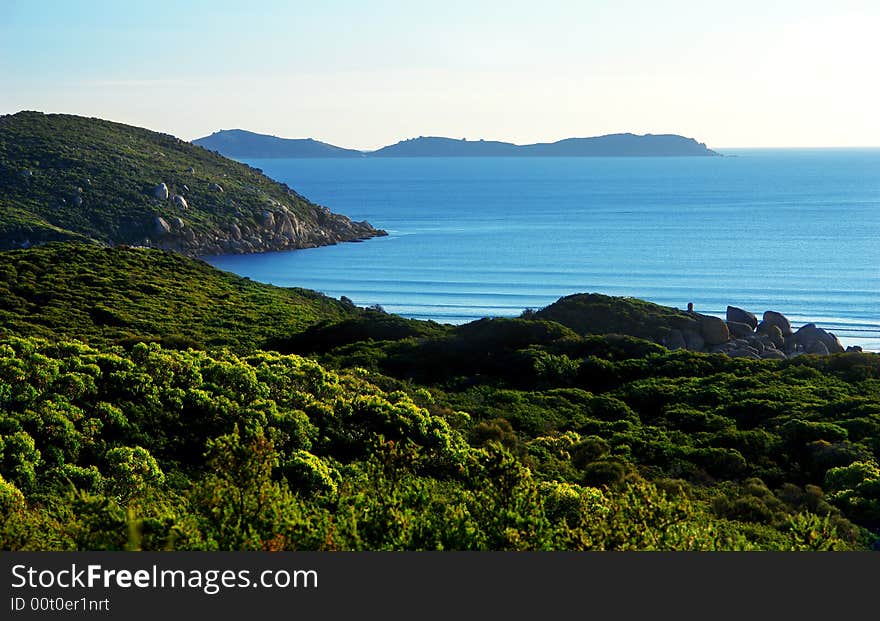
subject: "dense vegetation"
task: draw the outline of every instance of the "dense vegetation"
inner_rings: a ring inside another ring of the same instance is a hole
[[[0,248],[13,248],[56,240],[93,241],[105,244],[131,244],[173,248],[191,254],[211,254],[220,249],[226,252],[242,252],[264,247],[275,248],[313,246],[377,234],[369,225],[352,222],[306,200],[285,185],[273,181],[255,169],[169,135],[112,122],[69,115],[24,112],[0,117]],[[163,182],[169,195],[161,200],[153,192]]]
[[[24,549],[864,549],[874,546],[880,524],[880,356],[856,353],[767,361],[676,351],[628,335],[582,335],[535,312],[518,319],[488,319],[457,327],[412,321],[298,292],[263,286],[214,271],[202,263],[153,251],[54,246],[0,255],[5,270],[0,355],[0,548]],[[208,313],[223,292],[231,296],[225,324]],[[621,314],[634,305],[651,316],[650,306],[608,298],[609,310]],[[119,327],[97,321],[116,312],[138,320]],[[190,336],[197,346],[184,350],[179,342],[153,343],[170,335]],[[158,290],[138,291],[143,282]]]
[[[625,334],[649,340],[661,341],[673,329],[687,328],[694,320],[682,311],[638,299],[614,297],[598,294],[576,294],[562,298],[556,302],[534,313],[535,318],[555,321],[571,328],[579,334]],[[527,311],[523,316],[531,316],[533,313]]]
[[[355,316],[362,312],[351,304],[338,301],[308,290],[281,288],[262,284],[217,270],[204,263],[171,253],[121,247],[113,248],[58,243],[32,249],[0,252],[0,334],[76,338],[92,344],[100,345],[152,340],[174,347],[228,346],[239,351],[261,347],[266,340],[296,333],[317,321]]]
[[[358,369],[338,374],[302,357],[262,352],[240,357],[227,352],[171,351],[141,343],[128,352],[96,350],[77,343],[11,338],[0,341],[0,470],[0,535],[4,547],[50,549],[684,549],[751,548],[842,549],[865,544],[865,536],[830,505],[817,488],[789,483],[776,492],[756,476],[775,468],[762,463],[751,473],[737,449],[681,447],[670,437],[650,439],[664,423],[642,427],[623,400],[629,393],[603,397],[579,390],[498,394],[473,417],[440,405],[430,390],[381,390]],[[861,443],[845,444],[846,427],[805,421],[785,425],[784,440],[811,453],[810,466],[845,463],[835,456],[847,452],[862,460],[830,469],[826,477],[842,505],[862,506],[878,475],[876,465],[859,451]],[[639,461],[663,447],[684,465],[683,477],[722,478],[724,484],[702,489],[689,482],[639,473]],[[536,432],[514,420],[519,433],[497,412],[543,417],[553,400],[555,415]],[[814,438],[827,433],[831,427],[839,440],[824,452],[813,451]],[[713,445],[712,434],[734,443],[737,435],[718,429],[696,445]],[[696,405],[687,418],[690,427],[707,427]],[[761,443],[743,430],[739,448]]]

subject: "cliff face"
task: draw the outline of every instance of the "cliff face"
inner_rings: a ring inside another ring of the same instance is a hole
[[[0,118],[0,249],[21,248],[59,240],[90,241],[108,245],[135,245],[173,250],[190,255],[259,252],[313,247],[386,235],[365,222],[356,222],[305,199],[284,184],[273,181],[257,170],[168,135],[97,119],[25,112]]]

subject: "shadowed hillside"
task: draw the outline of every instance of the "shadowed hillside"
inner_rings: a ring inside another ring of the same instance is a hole
[[[294,334],[317,322],[356,316],[360,309],[309,290],[281,288],[254,282],[216,269],[203,262],[172,253],[146,249],[113,248],[67,243],[55,243],[33,249],[0,252],[0,333],[75,338],[95,344],[129,343],[135,341],[160,341],[167,346],[186,347],[228,346],[237,349],[258,347],[267,339]]]

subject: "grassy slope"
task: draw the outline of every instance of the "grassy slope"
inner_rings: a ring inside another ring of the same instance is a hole
[[[75,244],[51,244],[44,247],[0,253],[0,331],[20,335],[58,336],[81,339],[96,344],[118,342],[133,339],[163,339],[167,342],[203,346],[227,345],[238,348],[258,347],[267,339],[288,336],[322,320],[347,318],[357,314],[355,308],[312,291],[280,288],[257,283],[219,271],[200,261],[165,252],[145,249],[107,248]]]
[[[645,339],[660,340],[673,328],[685,328],[694,324],[694,319],[684,312],[676,309],[633,298],[615,297],[598,294],[576,294],[564,297],[534,314],[535,318],[559,322],[580,334],[623,334]]]
[[[471,513],[486,500],[468,490],[494,490],[497,472],[464,483],[418,479],[407,501],[365,484],[348,490],[352,502],[370,502],[379,510],[377,533],[387,530],[383,515],[390,507],[417,515],[432,514],[422,503],[461,504],[456,513],[412,529],[439,538],[444,547],[645,547],[642,540],[569,539],[563,519],[594,520],[597,512],[564,510],[577,495],[626,494],[629,483],[646,479],[676,496],[670,511],[693,501],[701,531],[693,541],[700,547],[714,545],[713,528],[762,548],[789,547],[790,520],[807,511],[857,548],[868,544],[864,533],[851,524],[880,529],[880,363],[875,355],[804,356],[785,362],[746,360],[666,349],[628,336],[582,336],[558,323],[531,319],[488,319],[457,327],[410,321],[376,312],[365,312],[312,292],[260,285],[169,252],[55,243],[41,248],[0,253],[0,353],[9,359],[0,368],[0,438],[5,444],[0,476],[30,493],[32,515],[39,515],[41,496],[65,503],[56,485],[67,477],[95,493],[110,493],[121,483],[108,451],[130,447],[147,448],[175,483],[151,487],[151,493],[186,494],[212,470],[192,462],[182,471],[178,460],[195,460],[219,435],[232,432],[236,423],[265,421],[267,431],[283,439],[300,408],[319,426],[333,424],[313,438],[338,436],[338,443],[307,455],[279,446],[279,457],[347,481],[349,472],[333,474],[356,447],[369,481],[375,481],[371,464],[381,455],[381,442],[349,431],[385,422],[398,439],[419,440],[424,415],[448,422],[474,448],[500,444],[529,472],[531,496],[511,514],[518,520],[551,520],[553,533],[524,532],[519,540],[455,538],[455,533],[470,532],[455,514],[484,525],[486,516]],[[312,402],[341,394],[335,382],[313,381],[329,375],[295,356],[275,365],[302,367],[306,376],[269,378],[261,365],[271,357],[253,350],[267,344],[321,355],[325,363],[337,368],[360,366],[350,377],[370,378],[369,408],[361,408],[362,387],[327,405],[341,417]],[[223,353],[206,355],[135,347],[127,353],[102,347],[108,343],[156,339],[171,345],[229,345],[246,354],[247,361]],[[667,315],[638,300],[618,300],[609,326],[617,333],[628,308],[637,325],[648,326]],[[421,539],[344,539],[332,534],[340,547],[434,547]],[[109,402],[131,423],[130,436],[100,435]],[[17,343],[18,335],[82,338],[101,348],[96,352],[61,344]],[[308,509],[337,518],[349,510],[329,498]],[[57,365],[29,352],[35,348],[70,366],[47,384],[46,373]],[[197,493],[179,524],[211,514],[212,506],[199,507]],[[130,356],[137,374],[112,374],[116,356]],[[308,520],[296,526],[318,546],[327,539]],[[58,421],[84,436],[73,442],[55,435]],[[394,406],[405,392],[413,396],[426,412]],[[387,474],[393,482],[407,476],[407,466],[394,462]],[[623,516],[619,524],[642,531],[638,517]],[[190,382],[181,401],[174,373]],[[243,548],[236,531],[220,547]],[[85,548],[99,545],[90,539],[62,544]],[[260,542],[277,532],[273,524],[260,531]],[[163,506],[144,499],[147,516]],[[415,415],[415,423],[396,420],[402,411]],[[204,545],[200,539],[180,542],[181,547]],[[187,448],[171,446],[190,433]],[[98,373],[95,360],[113,364]],[[129,531],[120,521],[113,536]],[[296,396],[304,385],[316,393]],[[605,528],[602,521],[577,528]],[[214,537],[207,525],[198,537]],[[33,472],[15,465],[31,462]],[[278,413],[264,399],[275,399]]]
[[[0,248],[5,240],[28,239],[32,242],[65,239],[91,239],[99,242],[140,244],[155,234],[152,222],[157,215],[165,218],[182,217],[194,233],[201,236],[228,230],[231,225],[259,227],[262,211],[276,209],[280,203],[288,207],[304,225],[315,227],[320,217],[314,204],[254,169],[169,135],[103,120],[67,115],[23,112],[0,118]],[[153,188],[164,181],[172,194],[184,195],[190,207],[186,209],[153,198]],[[221,185],[223,193],[213,188],[214,183]]]
[[[141,344],[128,351],[107,352],[72,343],[45,343],[38,339],[0,338],[0,440],[0,549],[218,549],[245,550],[534,549],[843,549],[860,546],[858,535],[843,540],[829,522],[796,508],[776,508],[783,525],[790,509],[800,527],[753,525],[714,516],[707,502],[653,485],[633,473],[611,487],[593,485],[623,467],[601,458],[610,446],[572,430],[558,437],[539,437],[520,447],[496,424],[479,423],[468,433],[468,417],[435,407],[428,391],[387,391],[364,380],[363,373],[335,373],[301,357],[259,352],[240,358],[228,352],[174,352]],[[577,400],[590,402],[577,423],[595,428],[610,412],[585,393]],[[768,489],[753,483],[754,491],[768,497]],[[852,530],[839,517],[834,524]]]

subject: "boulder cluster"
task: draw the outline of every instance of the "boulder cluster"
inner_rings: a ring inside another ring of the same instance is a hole
[[[149,227],[150,237],[143,241],[145,245],[192,255],[211,255],[249,253],[306,248],[333,244],[344,241],[355,241],[386,234],[365,222],[355,222],[324,207],[314,205],[312,214],[303,217],[281,201],[266,197],[263,206],[254,212],[243,208],[230,197],[227,207],[236,214],[226,223],[206,230],[202,227],[193,227],[180,216],[154,215]],[[161,203],[171,204],[162,210],[185,214],[190,211],[191,205],[183,195],[172,192],[167,183],[161,182],[150,189],[151,196]],[[225,194],[226,190],[217,182],[208,185],[213,194]],[[190,190],[185,184],[184,191]]]
[[[670,349],[685,349],[710,353],[723,353],[733,357],[760,359],[785,359],[804,354],[826,355],[848,351],[860,351],[859,347],[851,347],[846,350],[835,335],[810,322],[793,331],[790,321],[781,313],[769,310],[764,313],[761,321],[753,314],[740,308],[727,306],[726,319],[688,311],[688,317],[680,327],[670,330],[662,343]]]

